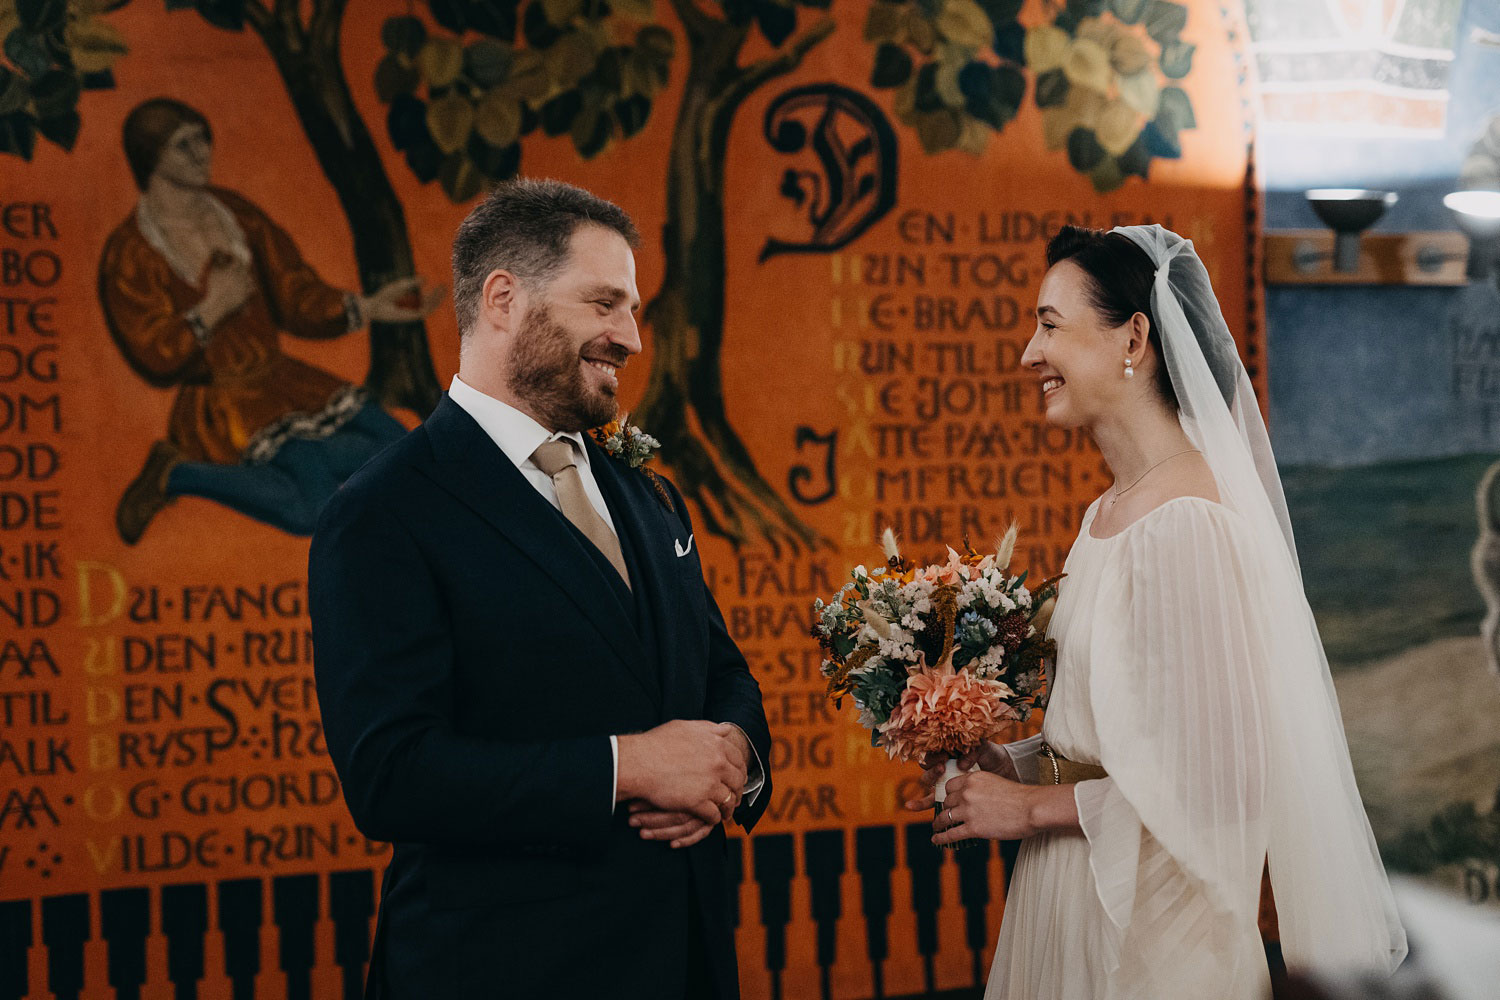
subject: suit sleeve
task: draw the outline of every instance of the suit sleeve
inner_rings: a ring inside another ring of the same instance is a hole
[[[771,800],[772,776],[769,767],[771,740],[760,688],[744,657],[730,636],[722,614],[712,593],[705,582],[701,582],[708,611],[709,651],[707,702],[707,718],[712,721],[733,723],[747,736],[756,760],[752,762],[749,789],[733,818],[748,832],[758,820]],[[691,534],[692,526],[684,499],[673,484],[663,479],[671,495],[678,517]],[[760,765],[761,784],[757,790],[754,783],[756,762]]]
[[[330,500],[311,545],[308,591],[314,635],[316,683],[328,745],[355,825],[371,839],[461,846],[499,843],[583,849],[606,842],[612,814],[613,761],[608,736],[513,744],[458,734],[453,724],[455,698],[453,641],[439,585],[413,537],[387,507],[345,489]]]
[[[284,330],[295,337],[311,339],[331,339],[351,332],[345,306],[346,292],[328,285],[304,259],[292,237],[257,206],[233,193],[221,190],[215,193],[235,208],[260,269],[263,291]]]
[[[142,251],[143,243],[116,232],[106,245],[99,272],[99,295],[109,329],[131,367],[154,386],[167,387],[190,375],[207,376],[205,354],[180,310],[176,308],[168,288],[170,277],[165,262]]]

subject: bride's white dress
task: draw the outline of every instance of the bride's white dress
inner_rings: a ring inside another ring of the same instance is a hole
[[[1256,922],[1266,837],[1263,819],[1264,727],[1255,664],[1266,648],[1258,637],[1277,624],[1260,620],[1264,583],[1239,514],[1206,499],[1178,497],[1113,536],[1098,539],[1089,534],[1099,503],[1090,508],[1068,557],[1049,634],[1059,642],[1054,684],[1041,736],[1007,746],[1024,780],[1035,780],[1037,743],[1043,738],[1070,760],[1102,764],[1111,776],[1074,787],[1083,832],[1049,832],[1024,840],[1013,874],[985,1000],[1247,1000],[1269,994],[1268,972]]]

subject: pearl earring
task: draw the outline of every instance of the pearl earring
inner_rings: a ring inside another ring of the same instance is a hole
[[[1128,379],[1134,377],[1133,361],[1128,357],[1125,361],[1125,366],[1124,377]]]

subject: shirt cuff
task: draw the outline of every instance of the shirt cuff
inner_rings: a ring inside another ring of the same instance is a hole
[[[610,803],[611,814],[613,814],[616,804],[618,789],[618,740],[616,735],[609,735],[612,759],[612,787]]]
[[[741,806],[747,806],[753,804],[764,785],[764,770],[758,753],[753,742],[741,727],[733,723],[729,723],[742,733],[745,737],[751,753],[751,759],[748,766],[746,783],[741,793]]]

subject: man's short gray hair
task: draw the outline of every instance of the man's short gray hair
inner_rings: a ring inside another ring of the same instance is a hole
[[[568,262],[571,237],[581,225],[592,224],[616,231],[633,248],[639,246],[639,235],[629,216],[618,206],[576,186],[550,179],[518,179],[501,185],[472,210],[459,227],[452,251],[453,297],[460,335],[468,336],[477,319],[484,280],[496,269],[508,270],[530,288],[543,288]]]

